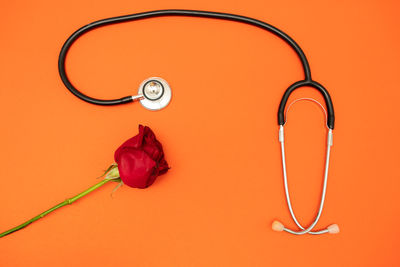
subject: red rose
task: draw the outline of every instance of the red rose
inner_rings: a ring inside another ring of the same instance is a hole
[[[169,168],[164,156],[162,145],[156,138],[152,130],[146,126],[139,125],[139,134],[131,138],[122,144],[115,152],[114,157],[118,167],[120,177],[123,183],[131,187],[140,188],[145,188],[151,185],[159,175],[161,175],[167,172]]]

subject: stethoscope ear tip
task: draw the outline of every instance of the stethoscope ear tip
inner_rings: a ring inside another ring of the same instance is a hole
[[[329,226],[328,225],[327,229],[330,234],[336,234],[340,232],[340,229],[338,225],[337,224],[333,224]]]
[[[279,232],[283,231],[284,229],[284,225],[280,222],[275,220],[274,222],[273,220],[272,226],[272,230]]]
[[[340,229],[338,225],[337,224],[333,224],[329,226],[324,231],[314,232],[318,234],[322,233],[337,234],[340,232]],[[283,224],[279,221],[275,220],[272,224],[272,230],[274,231],[281,232],[285,230],[285,228]],[[307,232],[303,232],[306,230],[304,230],[301,232],[297,232],[289,230],[286,230],[290,232],[290,233],[299,234],[303,234],[309,232],[309,229],[307,229]],[[312,233],[311,231],[310,233]]]

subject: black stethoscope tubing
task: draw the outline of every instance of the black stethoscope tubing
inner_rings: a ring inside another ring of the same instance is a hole
[[[68,78],[65,68],[65,62],[66,56],[71,46],[79,37],[87,32],[103,26],[119,23],[149,18],[167,16],[180,16],[201,17],[219,19],[239,22],[255,26],[271,32],[289,44],[299,57],[303,68],[305,78],[301,81],[296,82],[290,86],[285,92],[280,103],[278,111],[278,125],[285,125],[284,111],[288,99],[291,93],[298,88],[308,86],[315,88],[321,93],[325,101],[327,109],[327,125],[329,129],[334,129],[334,111],[332,101],[328,91],[322,85],[317,82],[312,80],[311,75],[310,66],[304,53],[297,43],[289,36],[285,33],[277,28],[269,24],[256,19],[244,16],[226,13],[191,10],[178,10],[159,10],[139,13],[128,15],[109,18],[96,21],[82,27],[73,33],[65,42],[60,52],[58,64],[59,72],[61,78],[64,84],[74,95],[83,100],[90,103],[100,105],[117,105],[132,102],[132,97],[128,96],[117,99],[109,100],[98,99],[87,96],[74,87]]]

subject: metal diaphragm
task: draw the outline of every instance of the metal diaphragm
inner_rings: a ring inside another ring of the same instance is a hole
[[[152,77],[145,80],[140,84],[138,92],[139,95],[144,95],[140,102],[146,109],[153,110],[159,110],[165,107],[169,104],[172,95],[171,93],[171,89],[168,83],[164,79],[157,77]]]

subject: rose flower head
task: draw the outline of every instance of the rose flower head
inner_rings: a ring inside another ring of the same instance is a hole
[[[139,134],[127,140],[115,151],[114,158],[118,166],[119,176],[123,183],[131,187],[138,188],[145,188],[153,184],[157,177],[167,172],[169,168],[168,164],[165,159],[163,149],[161,143],[156,138],[152,130],[146,126],[139,125]]]

